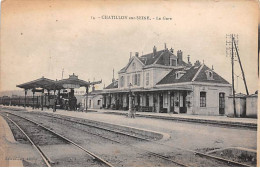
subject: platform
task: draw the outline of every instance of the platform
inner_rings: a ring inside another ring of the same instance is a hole
[[[166,141],[163,142],[173,146],[177,144],[178,146],[190,149],[216,148],[239,147],[256,150],[257,142],[257,132],[255,129],[243,128],[233,128],[225,126],[214,125],[210,125],[206,123],[194,123],[183,121],[178,121],[141,117],[140,116],[152,114],[157,115],[161,118],[167,117],[168,118],[186,118],[199,120],[203,118],[208,121],[218,121],[216,122],[225,121],[229,123],[235,122],[243,124],[247,123],[251,123],[256,125],[256,119],[235,118],[206,116],[190,115],[172,115],[160,113],[137,113],[137,117],[135,119],[127,117],[124,115],[126,112],[110,110],[94,110],[97,112],[79,112],[60,110],[53,112],[52,109],[44,109],[44,112],[86,119],[105,122],[118,125],[149,130],[169,134],[170,138]],[[42,112],[41,110],[37,109],[26,108],[27,111],[32,112]],[[22,107],[13,107],[13,109],[24,110]]]

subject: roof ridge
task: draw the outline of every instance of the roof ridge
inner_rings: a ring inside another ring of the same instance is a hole
[[[192,79],[192,82],[194,82],[197,77],[198,76],[202,69],[205,65],[204,63],[203,63],[200,68]]]
[[[145,57],[148,55],[150,55],[154,53],[152,52],[150,53],[145,54],[141,56],[140,57],[140,58]],[[162,50],[156,51],[156,53],[165,51],[163,48]]]
[[[165,51],[163,50],[159,57],[152,63],[155,64],[156,64],[161,57],[163,53],[164,54]]]

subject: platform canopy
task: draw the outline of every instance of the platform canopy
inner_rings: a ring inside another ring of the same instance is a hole
[[[29,82],[18,85],[16,86],[22,88],[26,90],[31,89],[35,89],[39,88],[46,89],[52,90],[50,89],[51,87],[51,86],[55,84],[55,81],[44,77],[37,79]]]
[[[73,72],[73,75],[70,75],[68,79],[64,79],[57,81],[42,77],[42,78],[22,84],[16,86],[26,90],[31,89],[33,90],[38,88],[50,90],[70,89],[71,89],[83,87],[88,87],[91,85],[99,84],[103,82],[101,81],[103,80],[94,82],[89,82],[82,80],[78,79],[78,75],[77,77]]]
[[[90,83],[92,82],[88,82],[83,80],[78,79],[78,75],[77,77],[73,72],[73,75],[70,75],[68,79],[63,79],[56,82],[57,85],[64,88],[65,89],[69,89],[73,88],[74,90],[74,88],[87,87],[92,84]]]

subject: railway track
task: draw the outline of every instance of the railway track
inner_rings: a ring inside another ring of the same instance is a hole
[[[85,148],[81,146],[75,142],[71,140],[60,134],[59,134],[52,130],[32,120],[15,114],[9,112],[5,112],[11,115],[19,118],[32,123],[41,128],[49,132],[54,135],[71,144],[83,151],[87,153],[92,159],[109,167],[113,167],[114,166],[97,155],[91,152]],[[56,164],[42,151],[44,150],[40,149],[39,145],[35,144],[35,143],[32,139],[29,134],[28,134],[8,115],[5,115],[1,113],[0,114],[1,115],[6,118],[11,122],[25,135],[28,140],[37,151],[40,155],[46,165],[46,166],[50,167],[54,164]]]
[[[114,139],[109,138],[95,133],[92,133],[88,131],[83,131],[85,132],[95,136],[97,136],[110,141],[113,142],[128,146],[136,149],[141,150],[147,154],[147,155],[154,156],[161,159],[168,161],[182,167],[187,167],[187,165],[180,163],[179,163],[164,156],[160,154],[148,151],[149,150],[141,149],[139,148],[129,144],[121,142],[121,141]],[[149,141],[147,139],[139,137],[129,134],[124,133],[117,131],[114,132],[123,135],[125,135],[129,137],[132,137],[137,139]],[[86,126],[86,124],[83,124],[76,121],[64,120],[66,121],[72,122],[74,123],[81,124]],[[18,116],[18,115],[9,112],[5,112],[16,116]],[[44,116],[52,118],[57,118],[55,117],[44,115]],[[35,122],[27,118],[22,117],[23,118],[30,121]],[[107,130],[107,129],[99,127],[103,130]],[[93,127],[98,128],[98,126],[90,126]],[[112,132],[114,130],[108,130]],[[41,126],[43,125],[38,125]],[[61,119],[63,120],[65,119]],[[82,130],[81,128],[80,130]],[[22,116],[19,116],[20,117]]]
[[[218,127],[226,127],[240,129],[248,129],[257,130],[257,126],[256,124],[246,123],[247,124],[242,123],[232,122],[218,121],[208,120],[198,119],[188,118],[172,117],[168,117],[152,115],[146,115],[138,114],[137,112],[136,117],[141,117],[154,119],[169,120],[167,121],[183,122],[192,123],[205,124]],[[105,114],[107,113],[117,115],[127,115],[127,113],[112,112],[110,111],[108,112],[104,112],[101,114]],[[96,113],[99,114],[99,112]]]
[[[246,167],[250,167],[249,165],[234,161],[219,157],[196,151],[187,149],[185,148],[177,147],[175,146],[174,148],[184,151],[190,152],[196,155],[210,159],[216,160],[227,164],[233,166]],[[44,115],[49,117],[61,119],[84,125],[90,126],[93,127],[100,129],[109,131],[122,134],[123,135],[130,136],[140,140],[142,140],[157,144],[163,146],[171,148],[174,146],[167,145],[156,141],[141,137],[132,135],[130,134],[120,132],[111,130],[101,126],[81,122],[73,120],[65,119],[67,118],[56,117],[49,115]],[[161,158],[167,160],[172,161],[181,166],[187,166],[185,164],[171,160],[165,156],[160,154],[148,151],[143,149],[143,150],[152,155],[156,155]],[[120,144],[128,145],[132,147],[136,147],[135,146],[123,143]],[[75,118],[69,116],[65,116],[67,117],[75,119]],[[112,140],[115,142],[121,143],[118,141]],[[92,121],[95,122],[97,121]],[[113,139],[108,139],[111,140]],[[142,148],[137,148],[140,149]]]
[[[137,139],[146,141],[166,147],[173,148],[173,146],[171,146],[152,140],[138,136],[121,132],[117,130],[110,129],[104,128],[106,127],[99,126],[96,124],[91,124],[84,122],[77,121],[75,120],[70,120],[72,119],[76,119],[76,118],[68,116],[67,115],[65,119],[65,116],[61,117],[59,117],[52,115],[47,115],[45,114],[44,116],[63,120],[68,121],[79,124],[108,131],[116,133],[123,135],[129,136]],[[196,151],[190,150],[183,148],[177,147],[175,146],[174,148],[184,151],[190,152],[198,156],[217,161],[222,162],[230,166],[236,166],[245,167],[249,167],[249,165],[241,163],[226,159],[220,157],[214,156]],[[155,153],[126,143],[113,139],[105,137],[104,136],[93,133],[86,131],[84,131],[91,134],[120,144],[125,145],[139,149],[143,150],[145,152],[150,155],[156,156],[162,159],[173,162],[174,163],[179,166],[183,166],[185,167],[189,165],[187,165],[169,158],[168,157],[161,154]],[[92,121],[95,122],[97,121]]]

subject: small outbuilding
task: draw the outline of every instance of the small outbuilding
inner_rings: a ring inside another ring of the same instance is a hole
[[[258,118],[257,117],[257,115],[258,111],[257,113],[258,98],[258,94],[253,94],[246,96],[246,117]]]
[[[91,92],[87,95],[87,104],[89,109],[98,109],[102,108],[102,100],[103,96],[97,93],[100,93],[101,90],[95,90]],[[85,103],[86,102],[86,98],[84,98],[83,100],[82,98],[82,103]]]
[[[236,113],[237,117],[245,117],[246,115],[246,95],[241,93],[237,93],[236,95],[235,93],[235,103]],[[233,99],[233,95],[229,95],[231,96],[228,96],[228,116],[234,116],[234,110]]]

